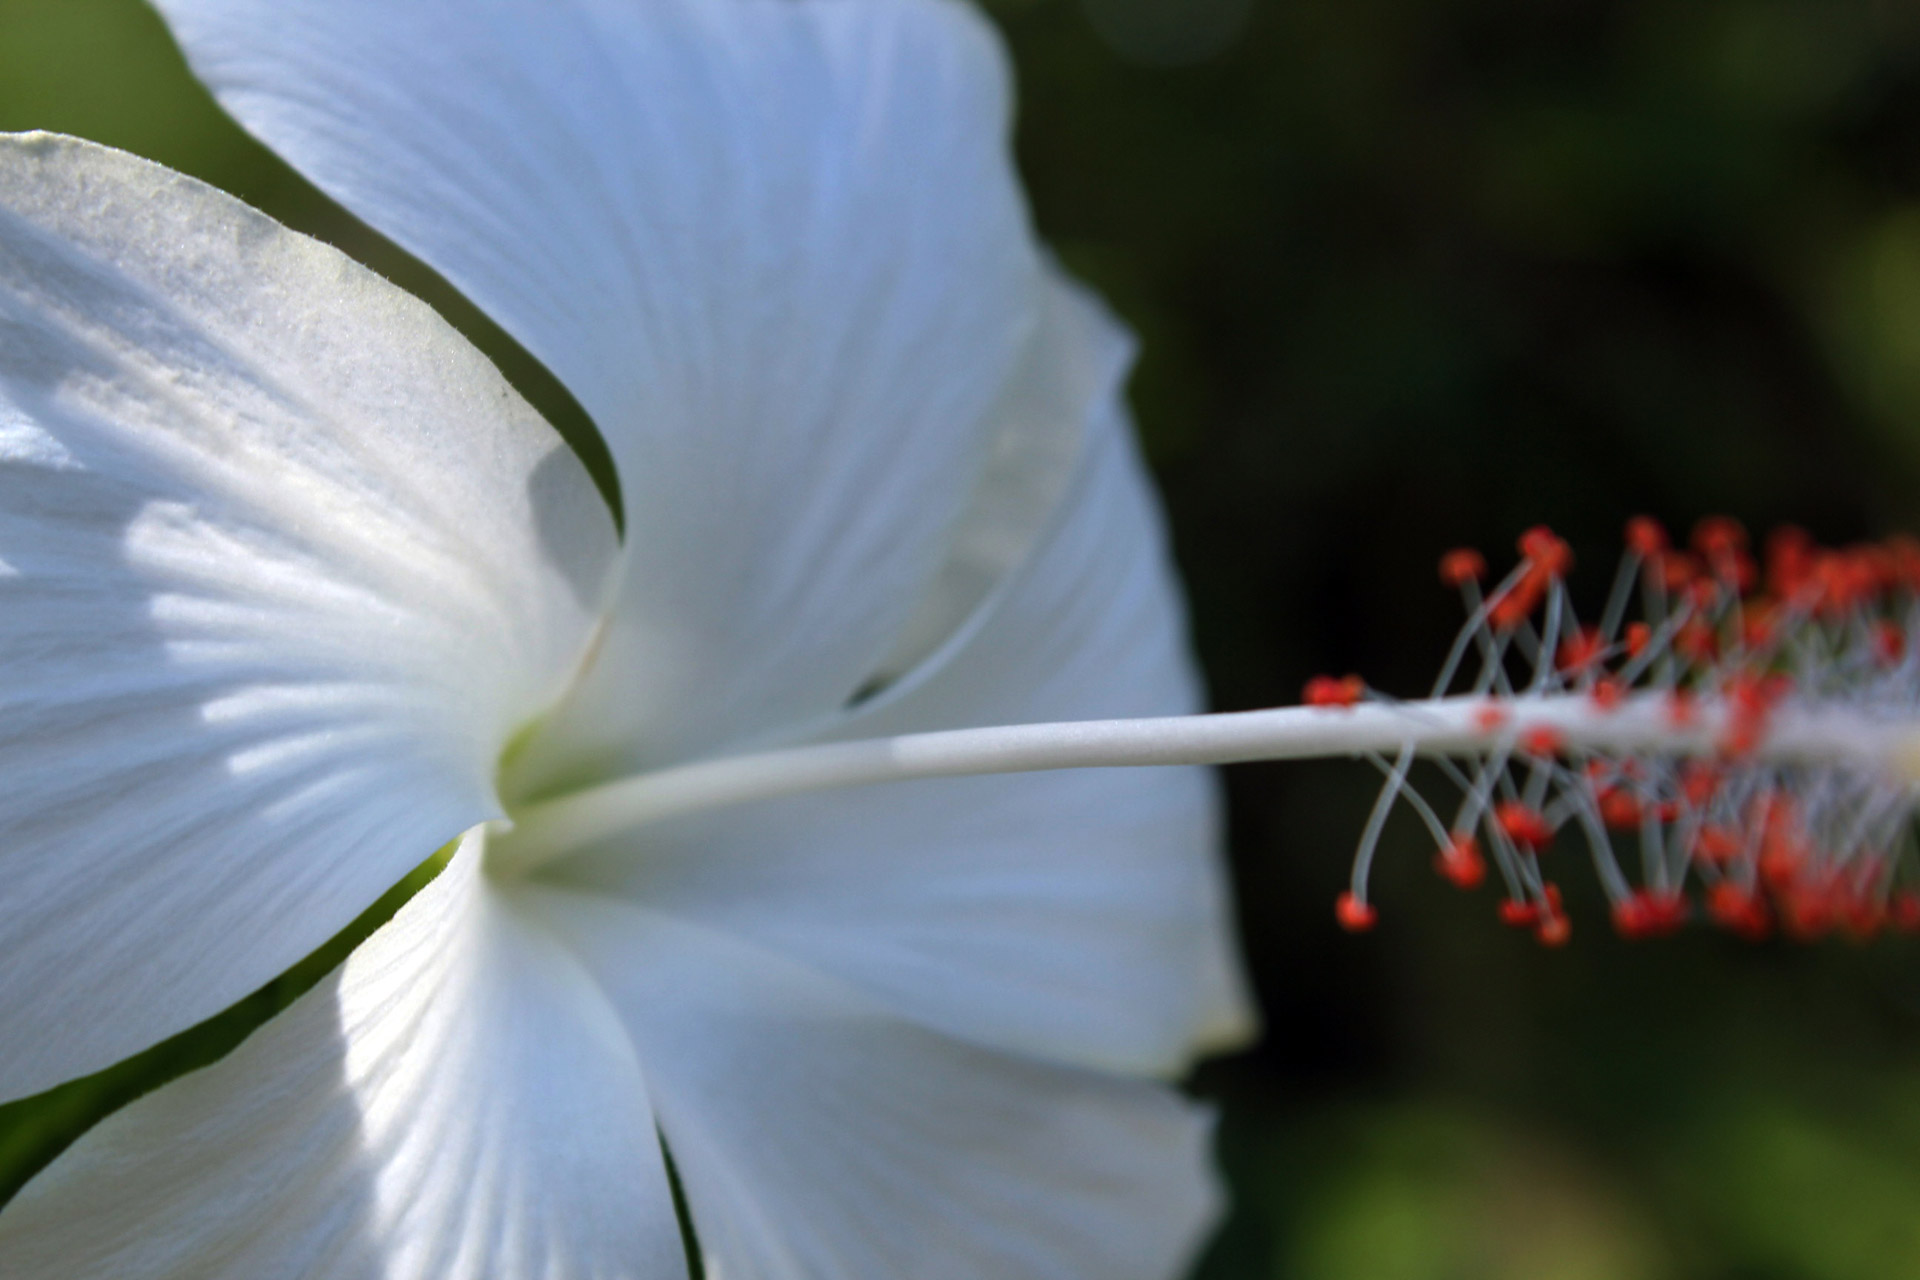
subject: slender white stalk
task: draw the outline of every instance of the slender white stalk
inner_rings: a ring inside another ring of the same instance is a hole
[[[1478,756],[1527,732],[1550,728],[1568,750],[1649,753],[1671,756],[1711,753],[1722,738],[1727,710],[1712,699],[1698,702],[1689,726],[1676,728],[1663,697],[1637,694],[1608,712],[1580,694],[1544,694],[1496,699],[1470,695],[1411,702],[1374,701],[1349,708],[1302,707],[1181,717],[997,726],[814,745],[697,762],[630,777],[525,807],[491,843],[489,859],[499,872],[522,873],[626,831],[700,811],[822,790],[919,779],[1076,768],[1212,764],[1389,753],[1410,749],[1420,756]],[[1758,753],[1769,761],[1849,763],[1903,780],[1912,778],[1920,725],[1910,719],[1874,720],[1853,709],[1781,707]]]

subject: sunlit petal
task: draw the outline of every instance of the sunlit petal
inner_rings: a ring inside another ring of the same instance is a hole
[[[680,1235],[641,1072],[618,1016],[575,960],[536,925],[518,918],[478,873],[479,853],[470,847],[335,973],[219,1063],[166,1086],[105,1121],[40,1175],[0,1215],[0,1273],[12,1280],[257,1280],[301,1276],[341,1280],[666,1280],[686,1275]]]
[[[625,497],[629,560],[620,615],[568,714],[522,764],[530,788],[687,757],[836,709],[882,668],[947,557],[947,542],[994,444],[994,409],[1035,322],[1038,267],[1007,151],[1007,81],[1001,53],[980,16],[950,0],[544,0],[539,4],[483,0],[161,0],[194,68],[239,119],[346,206],[447,276],[569,385],[612,444]]]
[[[0,1098],[21,1096],[100,1067],[218,1011],[321,944],[439,846],[496,810],[492,772],[507,737],[557,695],[579,658],[614,550],[609,517],[573,456],[477,353],[424,307],[343,258],[194,181],[90,143],[35,136],[0,138],[0,668],[0,957]]]

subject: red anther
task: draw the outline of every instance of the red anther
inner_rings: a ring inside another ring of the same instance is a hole
[[[1626,525],[1625,540],[1630,550],[1644,559],[1651,559],[1667,549],[1670,544],[1666,530],[1659,521],[1649,516],[1641,515],[1630,518]]]
[[[1743,646],[1750,651],[1765,650],[1773,644],[1778,628],[1778,605],[1769,597],[1755,597],[1741,604],[1741,626]]]
[[[1828,617],[1842,613],[1852,606],[1854,584],[1840,555],[1832,552],[1815,552],[1806,590],[1812,595],[1817,610]]]
[[[1615,678],[1602,676],[1596,680],[1589,692],[1590,698],[1596,709],[1602,712],[1610,712],[1616,710],[1625,699],[1625,687],[1621,681]]]
[[[1725,682],[1725,693],[1730,704],[1737,712],[1754,713],[1769,710],[1789,688],[1774,678],[1755,671],[1741,671],[1734,674]]]
[[[1627,940],[1638,941],[1650,936],[1645,906],[1641,893],[1636,892],[1614,904],[1611,910],[1611,919],[1617,933]]]
[[[1521,624],[1537,609],[1544,598],[1548,584],[1547,579],[1536,570],[1530,568],[1526,575],[1510,589],[1498,596],[1488,608],[1489,623],[1498,630],[1508,630]]]
[[[1718,656],[1718,638],[1715,630],[1699,617],[1694,617],[1680,627],[1674,637],[1674,650],[1692,662],[1710,665]]]
[[[1625,645],[1629,657],[1637,659],[1645,652],[1652,638],[1652,627],[1644,622],[1633,622],[1628,624],[1625,631]]]
[[[1303,690],[1304,705],[1320,707],[1352,707],[1363,699],[1366,689],[1364,680],[1356,674],[1338,678],[1317,675],[1307,682]]]
[[[1351,890],[1340,895],[1336,903],[1336,919],[1342,929],[1354,933],[1365,932],[1373,928],[1377,922],[1377,909],[1361,899]]]
[[[1598,806],[1602,820],[1610,828],[1617,830],[1633,830],[1639,826],[1641,819],[1641,808],[1636,798],[1624,788],[1610,787],[1601,791],[1598,796]]]
[[[1747,531],[1738,520],[1725,516],[1709,516],[1701,519],[1695,526],[1691,540],[1693,548],[1705,559],[1710,561],[1716,557],[1744,552],[1748,545]]]
[[[1695,809],[1702,809],[1710,804],[1718,790],[1721,782],[1720,771],[1710,764],[1695,760],[1684,765],[1680,774],[1681,792],[1687,803]]]
[[[1754,714],[1770,710],[1791,687],[1772,675],[1751,669],[1733,673],[1724,683],[1724,692],[1730,707],[1737,713]]]
[[[1696,525],[1692,541],[1695,550],[1710,568],[1715,578],[1743,593],[1751,589],[1757,576],[1754,564],[1747,551],[1747,533],[1739,522],[1728,517],[1716,516],[1703,519]]]
[[[1698,559],[1686,553],[1669,551],[1661,553],[1649,562],[1649,571],[1653,574],[1655,582],[1668,592],[1679,592],[1701,577],[1702,569]]]
[[[1772,594],[1783,600],[1795,600],[1808,588],[1813,569],[1814,545],[1808,533],[1794,526],[1780,526],[1769,535],[1766,554],[1768,587]]]
[[[1506,709],[1495,703],[1489,702],[1476,709],[1473,715],[1473,720],[1477,729],[1485,733],[1494,733],[1503,728],[1509,720],[1509,714]]]
[[[1888,903],[1888,922],[1895,931],[1907,934],[1920,933],[1920,895],[1910,890],[1897,890],[1891,896]]]
[[[1563,577],[1572,566],[1573,558],[1570,546],[1543,524],[1526,530],[1518,540],[1518,549],[1529,564],[1550,578]]]
[[[1740,856],[1745,846],[1738,833],[1732,829],[1724,826],[1708,824],[1701,827],[1693,841],[1692,856],[1698,861],[1716,866],[1724,866]]]
[[[1904,656],[1906,648],[1906,640],[1903,630],[1895,623],[1888,620],[1881,620],[1874,624],[1872,631],[1872,644],[1875,658],[1881,665],[1890,667],[1898,665]]]
[[[1537,526],[1520,537],[1519,548],[1524,558],[1523,572],[1516,583],[1492,602],[1488,611],[1489,622],[1497,629],[1505,630],[1519,625],[1538,608],[1554,581],[1562,577],[1572,565],[1572,554],[1567,544],[1543,526]]]
[[[1469,582],[1476,582],[1485,578],[1487,571],[1487,564],[1481,553],[1471,548],[1458,548],[1446,552],[1440,559],[1439,572],[1442,582],[1449,587],[1458,588]]]
[[[1563,671],[1578,674],[1598,665],[1604,656],[1607,648],[1607,642],[1596,627],[1582,627],[1566,638],[1561,644],[1558,655],[1559,668]]]
[[[1498,916],[1502,923],[1514,928],[1530,928],[1540,920],[1540,908],[1529,900],[1509,898],[1498,903]]]
[[[1494,819],[1499,828],[1515,846],[1536,853],[1552,842],[1554,829],[1539,811],[1519,801],[1503,801],[1494,808]]]
[[[1871,602],[1881,589],[1884,567],[1877,558],[1856,548],[1845,552],[1819,553],[1815,559],[1812,580],[1817,586],[1817,609],[1824,617],[1837,618]]]
[[[1668,935],[1678,931],[1685,926],[1692,914],[1691,904],[1684,894],[1678,892],[1664,893],[1650,893],[1648,899],[1648,911],[1654,929],[1661,935]]]
[[[1686,584],[1683,594],[1688,602],[1698,611],[1704,613],[1713,609],[1718,603],[1725,588],[1721,583],[1709,578],[1701,577],[1693,580]]]
[[[1736,595],[1743,595],[1753,590],[1758,580],[1758,570],[1753,557],[1743,551],[1715,562],[1715,571],[1722,581],[1730,586]]]
[[[1557,756],[1565,749],[1565,737],[1561,730],[1551,725],[1538,725],[1527,729],[1518,738],[1517,744],[1521,752],[1529,755],[1546,758]]]
[[[1790,893],[1800,878],[1801,872],[1806,863],[1809,850],[1803,842],[1766,839],[1763,844],[1757,866],[1761,880],[1776,893]]]
[[[1749,755],[1765,740],[1773,709],[1787,689],[1777,678],[1765,677],[1752,673],[1739,673],[1727,683],[1728,721],[1720,746],[1724,755],[1737,758]]]
[[[1653,805],[1651,811],[1657,823],[1670,824],[1677,821],[1681,814],[1681,806],[1677,801],[1665,800]]]
[[[1813,941],[1830,932],[1836,924],[1836,902],[1830,886],[1800,881],[1782,891],[1776,890],[1781,924],[1786,932],[1797,941]]]
[[[1690,908],[1685,897],[1677,893],[1658,893],[1643,888],[1615,904],[1612,912],[1613,922],[1622,936],[1631,941],[1672,935],[1682,929],[1690,914]]]
[[[1741,717],[1736,715],[1732,718],[1718,745],[1721,753],[1730,759],[1741,759],[1752,755],[1764,739],[1767,721],[1762,717]]]
[[[1488,622],[1496,630],[1505,631],[1516,627],[1530,615],[1538,603],[1538,596],[1527,589],[1525,581],[1498,595],[1488,607]]]
[[[1538,922],[1535,927],[1536,940],[1545,946],[1556,947],[1563,945],[1569,940],[1571,933],[1570,922],[1564,910],[1559,886],[1547,881],[1542,886],[1543,901],[1540,905]]]
[[[1749,888],[1743,888],[1730,881],[1723,881],[1712,886],[1707,893],[1706,903],[1709,916],[1722,927],[1749,941],[1764,941],[1771,934],[1771,915],[1761,894]]]
[[[1477,840],[1471,833],[1455,832],[1450,841],[1435,857],[1435,870],[1459,889],[1468,890],[1475,888],[1483,882],[1486,872],[1486,865]]]
[[[1697,710],[1693,696],[1689,691],[1683,688],[1676,688],[1668,692],[1665,701],[1665,714],[1668,722],[1673,728],[1682,730],[1692,727],[1697,719]]]
[[[1800,818],[1798,801],[1791,793],[1776,789],[1763,792],[1753,800],[1750,806],[1749,822],[1760,827],[1764,841],[1775,843],[1786,841],[1804,842],[1805,834]]]
[[[1571,938],[1571,925],[1567,916],[1560,913],[1543,915],[1535,929],[1535,938],[1541,945],[1553,948],[1564,946]]]

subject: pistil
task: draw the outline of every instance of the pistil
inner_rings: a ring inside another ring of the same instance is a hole
[[[501,870],[524,871],[649,825],[714,809],[831,789],[938,778],[1080,768],[1208,765],[1334,757],[1358,758],[1410,749],[1418,756],[1475,759],[1512,752],[1522,735],[1551,731],[1571,750],[1711,755],[1737,713],[1722,702],[1703,702],[1684,728],[1675,728],[1663,697],[1638,694],[1607,712],[1585,695],[1557,693],[1495,699],[1477,693],[1409,702],[1378,698],[1351,706],[1307,706],[1177,717],[994,726],[811,745],[690,763],[621,779],[525,807],[489,848]],[[1824,763],[1879,772],[1907,758],[1920,740],[1920,722],[1862,723],[1858,716],[1816,711],[1783,713],[1764,744],[1764,759],[1781,763]]]
[[[1866,937],[1888,924],[1920,930],[1920,894],[1905,888],[1920,790],[1920,662],[1907,638],[1920,622],[1920,544],[1906,541],[1826,552],[1792,529],[1771,540],[1763,590],[1743,532],[1729,520],[1703,521],[1688,552],[1672,550],[1661,528],[1644,517],[1629,523],[1626,552],[1597,625],[1582,626],[1562,582],[1573,561],[1568,545],[1542,527],[1521,537],[1519,565],[1488,592],[1484,557],[1460,550],[1442,559],[1442,578],[1461,592],[1468,617],[1427,698],[1395,700],[1353,676],[1310,680],[1302,706],[1212,715],[996,726],[826,743],[702,761],[638,775],[524,807],[489,851],[496,870],[519,874],[656,824],[710,810],[832,789],[941,778],[1078,768],[1150,767],[1345,757],[1367,760],[1385,776],[1335,913],[1344,928],[1367,930],[1379,916],[1368,895],[1369,873],[1390,813],[1404,802],[1434,838],[1438,873],[1464,890],[1481,885],[1491,864],[1507,891],[1498,915],[1555,946],[1572,933],[1550,852],[1569,828],[1581,837],[1620,932],[1632,938],[1671,932],[1691,916],[1696,885],[1707,917],[1743,936],[1817,936],[1836,927]],[[1420,760],[1459,794],[1450,819],[1415,788]],[[1616,842],[1638,846],[1637,874],[1617,854]]]

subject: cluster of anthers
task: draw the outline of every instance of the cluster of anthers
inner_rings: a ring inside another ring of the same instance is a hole
[[[1499,917],[1551,946],[1566,943],[1571,929],[1556,880],[1583,844],[1624,937],[1666,936],[1697,916],[1745,938],[1872,937],[1887,929],[1920,933],[1920,894],[1912,888],[1916,779],[1920,779],[1920,632],[1920,541],[1906,538],[1842,549],[1820,548],[1794,527],[1774,532],[1757,564],[1742,526],[1724,517],[1701,521],[1687,550],[1674,547],[1658,522],[1642,517],[1627,524],[1625,553],[1598,624],[1581,624],[1563,584],[1573,558],[1566,543],[1543,527],[1520,538],[1520,564],[1489,590],[1481,554],[1457,549],[1441,559],[1441,578],[1461,592],[1468,616],[1428,700],[1396,702],[1352,677],[1310,681],[1304,701],[1349,717],[1388,712],[1406,727],[1398,746],[1362,752],[1387,776],[1335,912],[1346,929],[1368,930],[1378,915],[1367,897],[1368,872],[1389,811],[1404,800],[1434,836],[1438,874],[1465,890],[1482,884],[1491,861],[1506,889]],[[1450,820],[1409,784],[1415,758],[1429,758],[1460,798]]]

